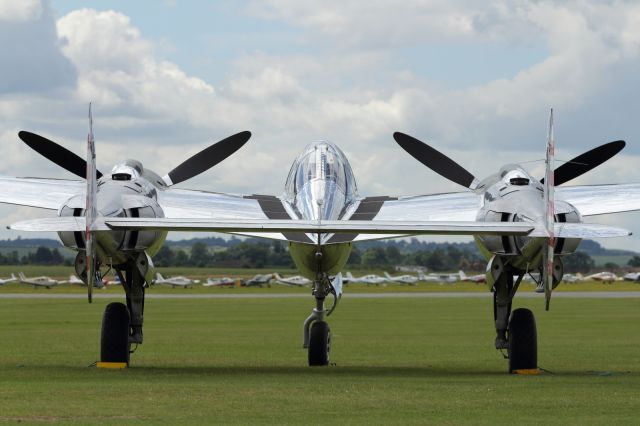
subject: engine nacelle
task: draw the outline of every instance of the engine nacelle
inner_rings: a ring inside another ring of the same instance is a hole
[[[97,231],[98,253],[102,252],[107,257],[117,258],[116,252],[139,251],[152,251],[163,242],[166,233],[159,231]],[[117,203],[108,203],[107,208],[98,204],[98,216],[109,217],[156,218],[165,217],[162,209],[154,199],[140,195],[123,195]],[[59,216],[74,216],[81,217],[85,215],[84,196],[75,196],[62,206],[59,212]],[[85,232],[58,232],[60,239],[66,247],[76,250],[85,250]]]
[[[541,238],[535,238],[524,236],[483,236],[476,237],[476,241],[480,244],[484,255],[488,259],[494,254],[521,255],[531,254],[539,250],[540,242]],[[487,222],[525,222],[531,221],[522,214],[510,212],[504,212],[487,209],[482,209],[478,215],[477,220]],[[559,223],[581,223],[582,219],[577,210],[572,206],[565,202],[556,202],[556,208],[555,221]],[[581,240],[573,238],[558,238],[556,243],[555,254],[560,255],[571,254],[576,250]]]

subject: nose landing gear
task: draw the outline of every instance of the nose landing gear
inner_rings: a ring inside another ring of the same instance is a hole
[[[325,318],[331,314],[335,309],[342,293],[342,282],[340,274],[334,278],[332,282],[326,274],[319,274],[319,278],[314,281],[312,293],[316,300],[316,305],[311,314],[304,322],[304,332],[303,347],[308,349],[308,362],[309,366],[324,366],[328,365],[330,360],[331,338],[330,328]],[[331,294],[334,298],[334,303],[330,309],[326,310],[324,305],[326,297]]]

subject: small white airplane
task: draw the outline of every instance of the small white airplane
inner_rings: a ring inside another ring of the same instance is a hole
[[[0,279],[0,285],[3,285],[9,283],[14,282],[18,280],[18,279],[12,272],[11,277],[4,279]]]
[[[218,278],[216,279],[212,278],[208,278],[206,283],[202,283],[204,287],[220,287],[227,286],[232,287],[236,285],[237,280],[229,277],[221,277],[223,278]]]
[[[25,284],[31,285],[35,288],[42,287],[49,289],[53,287],[58,285],[60,282],[49,277],[43,276],[28,278],[20,271],[18,275],[19,277],[19,282]]]
[[[583,278],[581,274],[574,274],[568,273],[563,275],[562,281],[569,283],[575,283],[583,280]]]
[[[387,279],[374,274],[370,274],[359,277],[354,277],[351,272],[347,272],[345,277],[343,279],[343,283],[363,283],[369,285],[378,285],[387,282]]]
[[[602,282],[607,283],[611,283],[618,280],[619,279],[616,274],[611,272],[605,271],[597,273],[584,277],[584,280],[593,280]]]
[[[640,272],[631,272],[624,275],[623,278],[626,281],[640,281]]]
[[[273,278],[273,274],[258,274],[250,279],[243,281],[243,286],[250,287],[254,286],[263,287],[264,284],[270,287],[270,283]]]
[[[60,281],[59,284],[64,284],[62,283],[77,285],[85,287],[88,285],[83,281],[75,275],[73,274],[71,275],[70,275],[69,279],[65,281]],[[105,283],[104,284],[102,280],[95,280],[94,283],[94,287],[102,289],[106,288]]]
[[[187,277],[181,276],[170,277],[165,279],[160,273],[156,273],[156,278],[154,282],[155,284],[170,285],[174,288],[178,287],[187,288],[193,288],[193,285],[199,283],[201,280],[193,280]]]
[[[410,274],[401,275],[397,276],[392,276],[387,272],[385,270],[384,274],[387,281],[392,282],[411,285],[417,285],[418,279],[418,277]]]
[[[277,273],[273,273],[273,279],[278,283],[293,286],[300,286],[302,287],[311,285],[312,281],[309,279],[300,275],[293,276],[289,277],[282,277]]]
[[[278,283],[295,286],[309,286],[312,282],[311,280],[303,276],[299,275],[292,276],[288,277],[282,277],[277,273],[273,273],[273,280]]]
[[[450,284],[456,282],[460,280],[459,274],[437,274],[433,273],[427,274],[419,273],[418,277],[420,281],[429,282],[443,283]]]
[[[480,283],[485,283],[486,281],[486,274],[479,274],[468,276],[463,272],[465,271],[460,270],[459,273],[460,280],[464,282],[473,282],[477,284]]]

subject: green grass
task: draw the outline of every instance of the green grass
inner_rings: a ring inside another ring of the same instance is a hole
[[[540,366],[552,372],[537,377],[506,375],[506,362],[492,346],[494,338],[490,300],[470,299],[349,299],[347,295],[330,321],[333,332],[332,362],[337,364],[326,368],[308,368],[301,344],[301,325],[313,302],[305,299],[187,300],[148,299],[145,314],[145,342],[132,357],[132,368],[124,371],[105,371],[86,367],[98,357],[101,314],[107,300],[98,299],[92,306],[77,300],[0,300],[0,422],[122,423],[313,424],[636,424],[640,399],[640,311],[637,299],[554,299],[551,312],[544,312],[541,300],[522,299],[515,305],[531,307],[537,315]]]

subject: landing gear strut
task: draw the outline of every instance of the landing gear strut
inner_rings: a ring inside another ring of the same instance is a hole
[[[514,273],[497,255],[489,263],[487,276],[493,284],[492,289],[494,297],[493,307],[496,332],[495,347],[499,350],[506,350],[509,361],[509,372],[513,374],[517,370],[530,370],[537,369],[537,335],[534,315],[530,310],[523,308],[515,309],[512,314],[512,302],[524,274],[519,273],[514,284]]]
[[[316,305],[311,314],[304,322],[304,334],[303,347],[308,349],[308,362],[310,366],[325,366],[329,364],[330,357],[331,341],[330,327],[325,320],[334,310],[340,297],[340,289],[336,290],[329,277],[325,274],[319,274],[318,278],[314,281],[312,293],[316,301]],[[325,310],[325,298],[331,294],[334,296],[334,303],[330,310]]]

